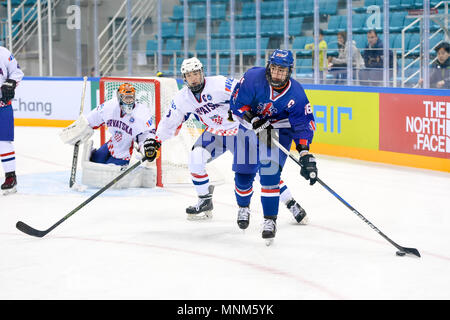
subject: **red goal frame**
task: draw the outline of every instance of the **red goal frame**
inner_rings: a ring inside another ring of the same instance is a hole
[[[99,83],[99,91],[100,104],[105,103],[105,82],[109,81],[120,82],[134,82],[153,83],[155,88],[155,127],[156,129],[161,119],[161,114],[162,110],[161,103],[161,83],[156,79],[135,78],[129,77],[101,77]],[[157,172],[157,178],[156,185],[163,188],[162,177],[162,146],[160,149],[160,157],[156,160]],[[100,142],[102,146],[105,142],[105,137],[106,125],[102,124],[100,128]]]

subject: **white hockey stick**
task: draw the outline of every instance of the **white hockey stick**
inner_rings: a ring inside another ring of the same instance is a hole
[[[71,188],[74,186],[75,182],[77,166],[77,162],[78,156],[79,151],[80,141],[79,141],[75,143],[74,148],[73,158],[71,172],[69,183],[69,187]],[[79,115],[83,114],[85,95],[87,79],[87,76],[84,76],[83,81],[83,89],[82,94],[80,111]]]

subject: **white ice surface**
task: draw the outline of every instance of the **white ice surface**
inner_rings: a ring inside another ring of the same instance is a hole
[[[308,212],[311,223],[306,226],[297,225],[284,205],[280,206],[277,235],[273,246],[266,247],[261,237],[262,212],[259,196],[259,185],[255,183],[250,227],[243,233],[236,224],[236,208],[230,154],[217,160],[228,173],[226,183],[216,186],[214,194],[214,218],[210,221],[186,221],[185,207],[198,201],[193,187],[117,190],[107,191],[79,211],[43,238],[34,238],[22,233],[14,227],[19,219],[38,229],[47,229],[94,193],[91,188],[81,193],[68,188],[73,147],[61,144],[55,128],[16,127],[16,151],[18,182],[18,194],[0,197],[0,299],[450,299],[450,174],[446,173],[365,162],[317,155],[320,178],[384,233],[401,246],[418,248],[423,258],[395,256],[396,249],[319,184],[311,186],[300,176],[298,166],[288,159],[282,177],[296,198]]]

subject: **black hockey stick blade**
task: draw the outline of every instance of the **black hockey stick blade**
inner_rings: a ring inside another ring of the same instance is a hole
[[[400,250],[405,253],[408,254],[415,255],[413,256],[421,257],[420,253],[419,252],[416,248],[409,248],[403,247],[399,247],[399,251]]]
[[[49,232],[45,231],[42,231],[35,229],[21,221],[18,221],[16,224],[16,228],[24,233],[25,233],[31,236],[40,237],[40,238],[44,236]]]

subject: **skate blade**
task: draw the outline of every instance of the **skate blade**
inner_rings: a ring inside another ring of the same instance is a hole
[[[197,221],[208,220],[212,219],[213,215],[211,211],[207,211],[209,212],[204,212],[204,214],[203,215],[199,214],[187,214],[187,220],[192,221]]]
[[[265,241],[266,246],[271,246],[273,244],[274,240],[274,238],[270,238],[268,239],[264,239]]]
[[[17,191],[16,187],[11,188],[13,189],[3,190],[2,189],[2,194],[5,196],[11,194],[18,192]]]

